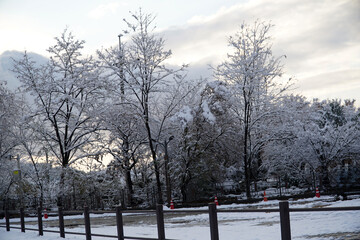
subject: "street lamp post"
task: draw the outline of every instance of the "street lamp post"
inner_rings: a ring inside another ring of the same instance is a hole
[[[23,190],[22,179],[22,175],[20,165],[20,158],[18,154],[16,158],[17,162],[17,166],[16,169],[13,170],[13,176],[15,181],[17,182],[19,193],[20,206],[23,207]],[[12,155],[9,155],[9,158],[10,160],[14,158],[13,157]]]
[[[124,73],[123,65],[124,63],[124,55],[123,51],[124,51],[122,47],[121,38],[124,35],[120,34],[118,35],[119,41],[119,62],[120,76],[121,80],[120,84],[121,98],[123,100],[125,92],[125,87],[124,76],[125,78]]]

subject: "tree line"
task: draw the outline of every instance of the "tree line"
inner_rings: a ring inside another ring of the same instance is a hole
[[[127,27],[119,37],[119,46],[98,50],[95,56],[83,56],[82,51],[85,42],[77,39],[66,29],[47,50],[51,56],[46,64],[35,63],[25,51],[23,58],[14,60],[13,71],[22,84],[18,91],[12,93],[3,82],[0,86],[0,169],[1,173],[0,201],[19,200],[22,205],[59,205],[75,209],[87,204],[96,208],[110,207],[120,204],[125,207],[147,207],[155,203],[170,203],[171,199],[188,202],[211,197],[215,194],[244,194],[248,200],[265,187],[260,184],[269,179],[276,179],[278,186],[291,186],[307,189],[318,187],[325,191],[344,191],[360,187],[360,126],[359,122],[360,112],[353,100],[307,100],[304,96],[289,94],[293,80],[283,78],[283,56],[277,57],[272,54],[270,31],[273,25],[263,22],[241,25],[237,33],[228,39],[230,52],[224,62],[212,67],[213,79],[188,79],[186,65],[171,69],[166,63],[173,53],[166,49],[164,39],[155,32],[155,17],[140,10],[132,15],[130,20],[125,20]],[[12,169],[22,170],[16,173]]]

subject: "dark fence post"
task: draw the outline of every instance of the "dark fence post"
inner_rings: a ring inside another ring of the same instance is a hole
[[[6,225],[6,231],[10,231],[10,215],[8,210],[6,207],[5,211]]]
[[[64,223],[63,211],[62,207],[58,207],[59,224],[60,237],[65,238],[65,234]]]
[[[43,229],[42,214],[42,210],[39,206],[37,209],[38,221],[38,227],[39,235],[42,236],[43,236]]]
[[[289,209],[289,205],[288,201],[282,201],[284,202],[279,202],[280,211],[280,215],[281,233],[281,239],[284,240],[291,240],[290,222]]]
[[[161,204],[157,204],[156,207],[157,224],[158,234],[158,239],[161,240],[165,240],[165,232],[164,221],[163,210],[163,206]]]
[[[123,222],[121,209],[120,207],[116,207],[116,216],[117,226],[118,240],[124,240],[124,237]]]
[[[89,207],[84,207],[84,214],[85,226],[86,240],[91,240],[91,231],[90,220],[89,211]]]
[[[210,230],[211,240],[219,240],[218,223],[217,216],[216,207],[215,203],[209,203],[209,212]]]
[[[25,227],[24,212],[24,208],[20,208],[20,214],[21,228],[21,232],[25,232]]]

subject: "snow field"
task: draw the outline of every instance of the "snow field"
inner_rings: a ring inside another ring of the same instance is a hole
[[[360,239],[360,238],[349,238],[355,235],[360,236],[360,211],[347,211],[335,212],[290,212],[290,218],[292,239],[297,240]],[[242,239],[246,240],[281,239],[280,234],[280,223],[279,213],[220,213],[218,215],[219,231],[220,239],[225,240],[235,240]],[[165,219],[166,237],[172,239],[195,240],[210,239],[209,218],[208,214],[188,214],[185,216],[176,216],[176,214],[172,214],[164,213]],[[325,196],[320,198],[304,199],[296,201],[289,201],[290,208],[336,207],[355,206],[360,206],[360,198],[346,201],[334,201],[332,197]],[[137,222],[138,223],[124,225],[125,236],[151,237],[156,239],[157,235],[156,224],[149,224],[145,220],[145,214],[144,219]],[[9,232],[6,232],[5,228],[0,228],[0,240],[37,240],[42,238],[37,235],[37,232],[29,231],[22,233],[17,229],[13,229]],[[278,201],[272,201],[264,202],[253,204],[236,204],[219,206],[218,209],[242,209],[251,207],[260,208],[278,208]],[[104,226],[100,220],[100,224],[92,224],[92,233],[116,235],[116,226]],[[45,232],[43,239],[62,239],[56,234]],[[84,232],[84,226],[78,226],[65,231],[78,232]],[[115,214],[107,214],[101,215],[95,214],[91,214],[91,218],[95,217],[99,220],[102,217],[110,217]],[[68,234],[65,239],[85,239],[85,236],[70,235]],[[82,219],[82,215],[65,217],[67,219]],[[204,210],[208,207],[192,208],[192,209]],[[27,218],[26,221],[37,221],[33,218]],[[106,238],[93,237],[93,239],[110,239]],[[6,220],[2,219],[0,224],[4,224]],[[55,228],[44,228],[47,229],[58,230]],[[14,218],[10,222],[16,222]],[[45,224],[49,220],[44,220]],[[175,212],[183,209],[179,209],[174,211]]]

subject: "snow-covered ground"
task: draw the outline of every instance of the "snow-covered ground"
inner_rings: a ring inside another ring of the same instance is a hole
[[[291,212],[290,215],[292,240],[321,240],[338,239],[351,240],[360,239],[360,211],[326,212]],[[279,213],[218,213],[219,231],[220,239],[225,240],[232,240],[242,239],[246,240],[281,239],[280,234]],[[208,213],[200,214],[173,214],[165,213],[165,219],[166,237],[170,239],[197,240],[210,239],[210,234],[208,217]],[[155,216],[137,214],[137,215],[124,214],[125,227],[124,225],[125,236],[140,237],[151,237],[156,238],[157,232]],[[289,201],[290,208],[306,208],[360,206],[360,198],[344,201],[334,201],[334,197],[328,196],[324,197]],[[0,228],[0,240],[29,240],[48,239],[50,240],[61,239],[58,234],[45,232],[43,237],[39,237],[37,232],[29,231],[25,233],[21,233],[19,229],[13,229],[9,232],[6,232],[5,228]],[[116,228],[113,214],[96,215],[92,213],[91,217],[92,229],[92,233],[116,235]],[[253,204],[237,204],[218,206],[219,209],[269,208],[278,208],[278,201],[272,201],[264,202]],[[83,222],[82,216],[71,216],[65,218],[65,224],[70,221],[76,221],[80,224]],[[52,218],[43,221],[45,229],[58,230],[53,227],[49,227],[56,217]],[[84,227],[79,225],[66,230],[73,232],[84,232]],[[37,225],[30,226],[30,222],[36,225],[36,218],[26,218],[27,227],[37,228]],[[71,235],[67,234],[65,239],[85,239],[85,236]],[[110,239],[108,238],[93,237],[94,240],[99,239]],[[206,210],[207,206],[200,208],[191,208],[196,209]],[[12,224],[19,220],[11,219]],[[2,219],[0,224],[4,224],[6,220]]]

